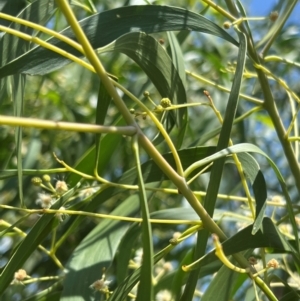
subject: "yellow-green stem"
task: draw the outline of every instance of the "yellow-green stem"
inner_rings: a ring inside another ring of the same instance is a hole
[[[24,212],[32,214],[54,214],[52,215],[59,214],[72,215],[85,216],[89,217],[107,219],[140,223],[144,220],[141,218],[134,218],[123,216],[118,216],[107,214],[94,213],[90,212],[72,210],[64,209],[28,209],[6,205],[0,205],[0,208]],[[197,225],[198,228],[203,223],[198,220],[173,220],[153,219],[149,219],[150,223],[157,224],[172,224],[176,225],[178,224]]]
[[[225,10],[221,7],[212,1],[208,0],[202,0],[202,2],[203,2],[210,6],[222,15],[230,20],[234,22],[236,19],[235,17],[231,15],[228,11]]]
[[[92,66],[81,59],[65,51],[60,48],[53,45],[37,37],[34,37],[21,32],[8,27],[7,27],[0,25],[0,31],[6,32],[10,34],[14,35],[25,40],[39,45],[43,47],[59,54],[79,64],[93,72],[95,72]]]
[[[16,23],[21,24],[47,34],[51,36],[55,37],[60,40],[71,46],[83,54],[84,54],[84,52],[82,46],[78,43],[71,39],[57,32],[46,27],[45,27],[33,22],[9,15],[0,12],[0,18],[8,20]]]
[[[34,128],[56,130],[60,130],[71,131],[92,133],[99,134],[101,133],[112,134],[126,135],[131,136],[136,134],[136,128],[133,126],[122,126],[118,127],[114,126],[107,126],[88,124],[83,124],[68,122],[45,120],[30,118],[7,116],[0,115],[0,125],[18,126]]]
[[[192,77],[201,82],[212,86],[218,89],[227,93],[230,93],[231,91],[231,90],[223,86],[219,85],[214,82],[210,81],[207,79],[199,75],[192,72],[186,70],[186,74]],[[238,97],[243,98],[249,101],[258,105],[262,105],[264,101],[257,98],[251,97],[242,93],[240,93]]]
[[[268,17],[243,17],[239,19],[234,21],[233,23],[232,21],[232,26],[236,25],[240,25],[242,22],[247,21],[260,21],[268,19]]]
[[[27,280],[23,281],[22,282],[23,285],[42,281],[50,281],[63,279],[63,277],[55,276],[47,276],[47,277],[31,278]]]
[[[265,67],[260,64],[253,63],[253,66],[257,69],[258,69],[262,70],[265,74],[266,75],[271,77],[279,84],[288,92],[290,93],[293,98],[298,102],[296,103],[300,103],[300,99],[296,94],[287,84],[284,80],[280,78],[275,75],[269,70]]]
[[[296,67],[300,67],[300,63],[289,60],[278,56],[272,55],[265,57],[264,60],[266,62],[270,62],[272,61],[285,63]]]

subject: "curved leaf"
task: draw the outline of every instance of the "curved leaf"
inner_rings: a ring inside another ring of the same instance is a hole
[[[171,53],[171,57],[174,65],[180,77],[184,87],[186,87],[186,79],[185,66],[183,57],[180,45],[175,34],[171,31],[167,32]],[[187,108],[183,108],[177,111],[180,116],[179,121],[184,124],[182,125],[184,126],[180,126],[180,131],[178,135],[179,137],[177,144],[177,148],[179,149],[182,143],[184,136],[188,123],[188,112]],[[186,102],[186,98],[179,98],[179,102],[178,103],[182,104]]]
[[[112,51],[117,51],[125,54],[137,63],[149,77],[163,98],[169,98],[173,104],[177,104],[186,103],[186,92],[181,77],[164,48],[153,37],[141,32],[137,32],[133,33],[129,33],[122,36],[112,43],[98,50],[98,53],[102,53]],[[179,130],[184,132],[184,129],[186,125],[186,114],[184,114],[184,110],[180,109],[176,117]],[[168,118],[172,118],[173,113]]]
[[[172,61],[163,47],[153,37],[141,32],[136,32],[132,33],[129,33],[122,36],[112,43],[98,50],[97,53],[102,53],[112,51],[117,51],[125,54],[137,63],[144,71],[152,81],[163,98],[164,97],[168,97],[174,104],[186,102],[186,95],[184,86],[179,74],[172,62]]]
[[[296,251],[289,242],[285,238],[274,224],[270,218],[266,217],[263,220],[261,230],[254,235],[252,233],[252,225],[250,225],[240,231],[222,243],[224,254],[228,256],[245,250],[257,248],[271,248],[276,249],[276,251],[292,253]],[[197,266],[203,266],[217,260],[214,249],[213,250],[201,258]]]
[[[197,31],[214,35],[222,38],[235,45],[239,45],[227,32],[213,22],[198,14],[181,8],[167,6],[151,5],[139,6],[127,6],[99,13],[80,21],[80,24],[95,50],[108,44],[116,39],[126,33],[139,31],[147,33],[182,30]],[[37,47],[18,57],[14,56],[10,62],[0,68],[0,78],[17,73],[24,73],[34,75],[38,75],[46,74],[70,63],[70,60],[42,47]],[[48,42],[76,56],[82,56],[82,54],[68,45],[52,37]],[[74,33],[68,28],[60,33],[70,38],[75,39]]]
[[[222,150],[209,157],[195,163],[186,170],[185,173],[190,173],[187,171],[193,169],[197,167],[198,168],[212,162],[218,158],[232,154],[232,153],[251,152],[257,153],[263,155],[267,160],[271,166],[275,173],[282,189],[282,191],[286,199],[287,209],[289,213],[291,224],[293,228],[293,233],[296,238],[296,248],[298,251],[300,247],[299,245],[300,243],[298,237],[298,232],[296,223],[294,218],[292,202],[288,192],[287,186],[283,177],[280,171],[276,165],[268,155],[255,145],[247,143],[243,143],[241,144],[235,145]]]
[[[265,179],[261,171],[257,162],[250,154],[246,153],[241,153],[237,155],[242,166],[244,172],[249,179],[252,185],[254,196],[256,203],[256,216],[255,221],[253,225],[253,235],[260,227],[263,219],[266,206],[267,193],[267,189]],[[235,164],[233,159],[226,160],[231,162]]]

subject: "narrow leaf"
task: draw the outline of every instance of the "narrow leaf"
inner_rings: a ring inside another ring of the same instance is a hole
[[[12,79],[12,97],[14,108],[14,115],[17,117],[22,117],[23,113],[23,102],[25,83],[25,75],[15,75]],[[22,152],[22,127],[16,127],[15,134],[16,150],[18,178],[18,189],[21,207],[25,207],[23,196],[23,175]]]
[[[256,202],[256,217],[253,226],[252,234],[255,234],[260,228],[262,224],[263,219],[266,206],[267,192],[265,179],[261,171],[259,171],[257,175],[253,184],[253,190]]]
[[[141,271],[141,268],[139,268],[136,270],[124,280],[122,284],[120,284],[110,297],[108,300],[111,301],[122,301],[126,300],[127,296],[129,293],[137,283],[139,280],[140,275]],[[158,262],[160,260],[174,248],[174,246],[170,245],[164,249],[156,254],[155,254],[153,258],[153,262],[154,264]]]
[[[210,300],[226,301],[231,300],[231,293],[232,287],[234,284],[239,275],[239,274],[223,265],[221,268],[214,277],[210,283],[207,289],[201,299],[201,301],[212,301]]]
[[[118,284],[122,283],[128,274],[128,266],[131,255],[134,245],[134,244],[139,237],[140,233],[140,228],[139,224],[135,223],[134,222],[129,229],[123,237],[120,243],[118,251],[116,255],[116,262],[118,269],[117,267],[116,274],[117,282]]]
[[[100,80],[100,85],[99,89],[97,105],[96,114],[96,124],[99,125],[104,125],[104,121],[111,101],[111,97],[108,93],[101,81]],[[101,134],[97,134],[99,135],[96,135],[95,143],[96,149],[96,158],[95,167],[97,168],[99,165],[99,161],[101,142],[100,144]]]
[[[244,68],[246,56],[246,50],[247,46],[246,42],[246,38],[244,34],[240,32],[238,32],[240,43],[239,51],[237,61],[237,66],[225,114],[224,120],[217,146],[217,152],[228,146],[232,127],[237,107],[239,97],[239,93],[243,77]],[[210,178],[206,196],[204,202],[204,208],[210,216],[213,216],[215,206],[222,175],[223,168],[225,161],[225,156],[223,158],[214,162],[210,176]],[[190,273],[185,289],[181,297],[181,301],[190,301],[193,297],[198,278],[199,271],[195,270]],[[204,255],[209,232],[205,229],[198,233],[197,242],[194,255],[194,260],[196,260]]]
[[[169,41],[171,52],[172,61],[178,73],[184,87],[186,90],[186,78],[185,67],[182,53],[181,48],[177,39],[177,38],[173,32],[169,31],[167,33]],[[180,127],[178,136],[179,138],[177,142],[177,148],[179,149],[182,143],[184,136],[188,123],[187,121],[188,117],[188,112],[187,108],[183,108],[179,110],[178,109],[179,120],[180,124],[179,129]],[[183,104],[186,102],[186,98],[179,98],[178,104]]]
[[[136,136],[133,136],[132,146],[135,158],[138,178],[139,191],[140,199],[140,204],[142,215],[143,222],[142,223],[142,234],[143,256],[143,260],[141,270],[140,283],[138,289],[136,300],[139,301],[145,300],[146,301],[152,301],[153,297],[152,275],[153,265],[153,254],[152,231],[150,221],[149,222],[150,217],[148,205],[146,192],[141,168],[139,154],[139,147]]]
[[[238,32],[240,40],[240,46],[237,61],[237,65],[232,87],[226,109],[223,125],[221,131],[220,136],[217,147],[217,151],[221,150],[227,147],[229,143],[230,135],[237,108],[239,96],[240,89],[243,77],[244,68],[246,56],[246,49],[247,47],[245,34]],[[225,157],[221,160],[217,160],[213,165],[206,197],[205,199],[204,206],[208,213],[208,214],[212,215],[214,209],[219,186],[221,179],[223,167],[225,161]]]

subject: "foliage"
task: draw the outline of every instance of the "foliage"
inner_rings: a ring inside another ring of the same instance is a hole
[[[78,1],[14,0],[1,2],[0,29],[3,34],[0,41],[1,150],[0,154],[1,204],[1,263],[0,288],[1,300],[186,300],[299,300],[300,245],[299,240],[299,199],[300,185],[298,115],[300,100],[298,96],[299,34],[292,31],[294,25],[288,20],[297,4],[296,0],[280,1],[266,17],[251,17],[248,12],[247,1],[185,1],[179,4],[171,1],[143,2],[136,6],[132,2],[85,0]]]

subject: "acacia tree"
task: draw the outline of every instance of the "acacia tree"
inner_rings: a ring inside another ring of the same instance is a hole
[[[0,40],[1,143],[1,255],[0,291],[4,300],[198,300],[200,295],[202,300],[299,300],[299,244],[297,218],[299,211],[297,204],[300,187],[298,119],[299,101],[294,77],[298,66],[299,54],[295,52],[298,36],[291,32],[292,24],[286,25],[298,1],[282,1],[265,17],[249,17],[243,1],[187,1],[175,7],[170,3],[135,5],[95,1],[32,1],[28,3],[17,1],[3,1],[0,30],[4,33]]]

